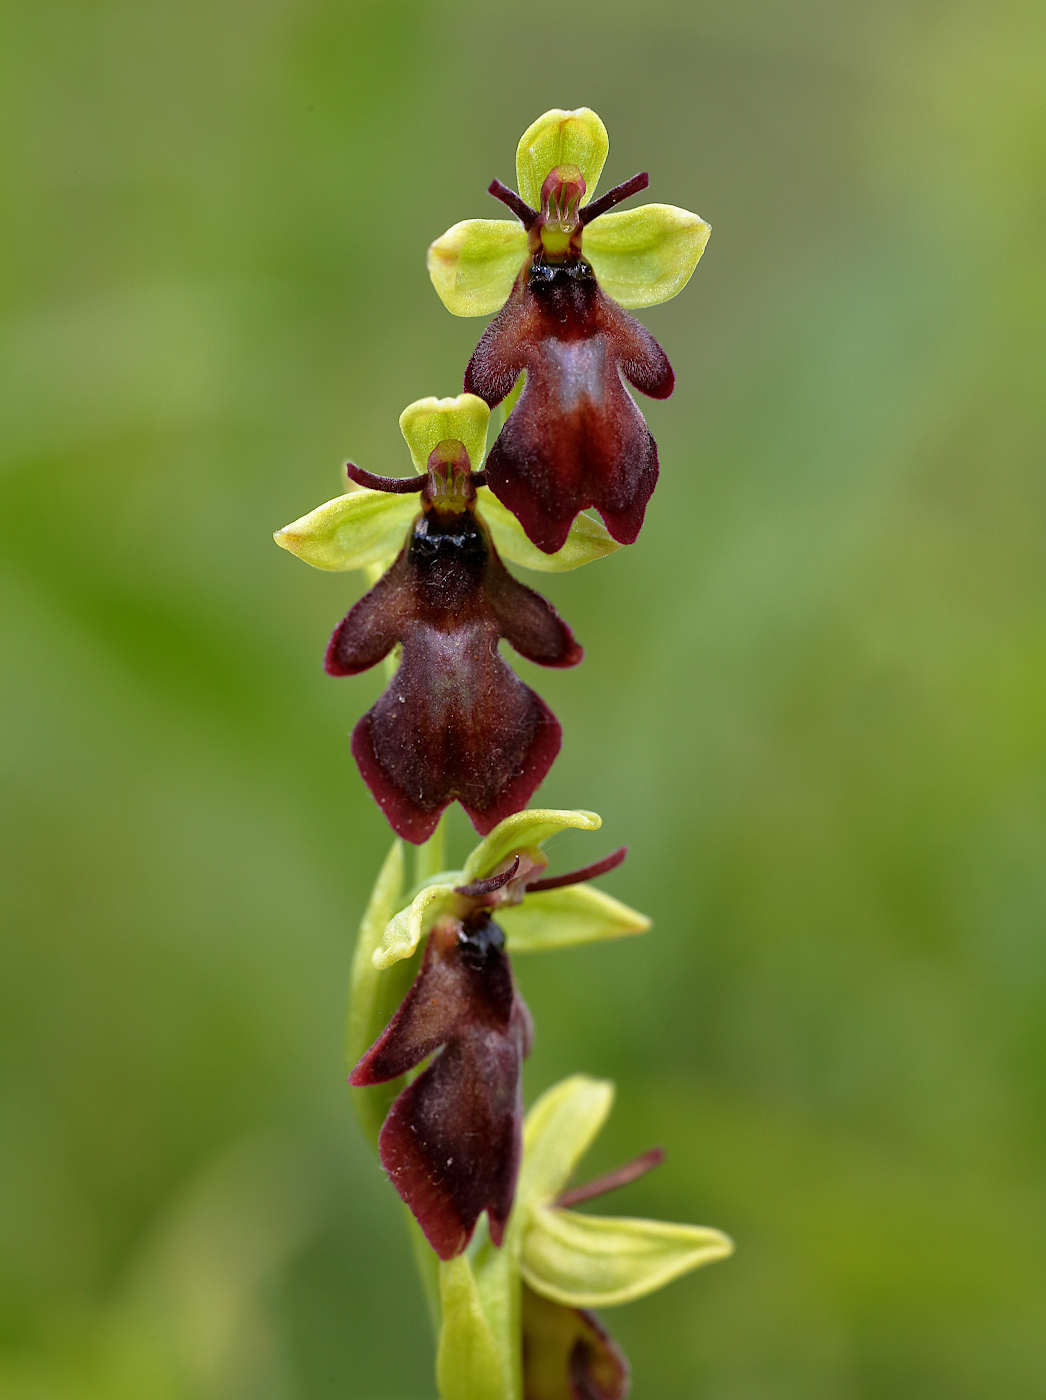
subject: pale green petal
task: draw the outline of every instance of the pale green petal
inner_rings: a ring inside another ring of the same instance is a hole
[[[413,402],[400,415],[399,426],[409,448],[417,472],[427,472],[428,458],[435,447],[444,440],[458,440],[464,444],[472,469],[479,471],[485,456],[487,429],[490,412],[485,402],[475,395],[464,393],[458,396],[441,399],[430,397]]]
[[[386,926],[402,900],[404,873],[403,842],[395,840],[379,874],[361,922],[352,962],[346,1032],[346,1055],[348,1067],[353,1067],[386,1026],[405,995],[413,976],[413,969],[407,961],[391,971],[382,972],[376,969],[372,960],[375,950],[380,946]],[[375,1143],[382,1123],[401,1086],[396,1080],[391,1083],[352,1089],[352,1096],[360,1122],[370,1139]]]
[[[541,1206],[554,1200],[566,1186],[579,1161],[597,1135],[610,1113],[615,1093],[613,1082],[579,1074],[562,1081],[545,1092],[527,1112],[524,1127],[524,1153],[516,1199],[524,1205]]]
[[[464,869],[466,883],[485,877],[494,871],[501,862],[516,851],[535,847],[559,832],[569,828],[596,830],[601,826],[601,819],[597,814],[582,810],[533,809],[519,812],[505,819],[473,850],[466,861]]]
[[[456,223],[430,246],[427,256],[427,266],[432,283],[445,306],[455,315],[464,317],[488,315],[500,309],[506,300],[528,254],[528,234],[519,221],[473,219]]]
[[[343,571],[368,567],[395,557],[404,544],[406,534],[420,507],[415,493],[405,495],[361,489],[333,499],[275,533],[274,538],[278,544],[309,564],[322,570]]]
[[[580,168],[586,183],[586,194],[580,203],[585,204],[591,199],[607,156],[609,142],[606,128],[601,120],[590,108],[579,108],[574,110],[552,109],[536,120],[521,137],[516,153],[517,186],[522,199],[534,209],[540,209],[542,185],[549,172],[559,164],[573,164]]]
[[[440,1286],[443,1320],[437,1353],[436,1376],[441,1400],[504,1400],[507,1392],[503,1366],[492,1330],[483,1310],[470,1264],[466,1254],[440,1263]]]
[[[489,527],[496,548],[502,559],[525,568],[543,572],[558,572],[567,571],[601,558],[621,548],[601,522],[583,513],[576,516],[565,544],[559,551],[549,554],[539,549],[530,541],[515,515],[504,506],[487,487],[480,487],[478,494],[482,517]]]
[[[497,920],[508,940],[508,949],[511,954],[551,950],[646,932],[652,927],[651,920],[591,885],[579,884],[546,891],[528,892],[522,904],[498,909]]]
[[[716,1229],[629,1218],[599,1217],[546,1207],[534,1208],[524,1237],[521,1270],[525,1283],[543,1296],[569,1307],[606,1307],[634,1301],[654,1291],[687,1272],[730,1255],[735,1247],[729,1237]]]
[[[582,253],[591,264],[602,290],[626,308],[639,308],[658,304],[674,296],[685,286],[703,253],[710,231],[710,226],[694,213],[669,205],[650,204],[634,209],[604,214],[585,227],[582,238]]]
[[[455,901],[454,887],[449,884],[433,884],[423,888],[408,906],[395,915],[384,929],[381,945],[375,948],[372,957],[374,967],[380,970],[391,967],[395,963],[411,956],[439,913]]]

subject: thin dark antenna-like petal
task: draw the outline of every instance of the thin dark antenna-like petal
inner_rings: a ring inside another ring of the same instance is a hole
[[[350,462],[346,464],[346,471],[349,479],[359,485],[371,490],[393,493],[407,493],[421,491],[429,480],[425,474],[410,478],[395,478],[372,474]]]
[[[554,1202],[555,1207],[566,1209],[620,1188],[637,1180],[661,1164],[665,1156],[664,1148],[654,1147],[631,1161],[583,1185],[561,1193]]]
[[[495,178],[487,189],[489,193],[509,208],[520,220],[525,228],[529,230],[538,217],[538,212],[525,203],[517,193]]]
[[[580,221],[583,226],[603,214],[632,195],[646,189],[649,184],[649,175],[644,172],[634,176],[610,190],[602,196],[580,210]]]
[[[478,880],[464,886],[455,887],[456,893],[469,897],[480,897],[494,893],[505,886],[517,872],[521,858],[517,854],[512,865],[504,871],[489,878]]]
[[[540,879],[527,885],[528,893],[550,890],[593,879],[619,866],[627,856],[628,847],[622,847],[613,853],[590,865],[562,875]]]

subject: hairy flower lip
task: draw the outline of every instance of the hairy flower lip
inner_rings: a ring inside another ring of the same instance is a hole
[[[334,631],[323,664],[330,675],[357,674],[382,660],[398,642],[402,647],[401,663],[385,692],[353,729],[352,749],[362,776],[397,834],[417,844],[428,838],[449,802],[459,800],[477,829],[484,833],[527,804],[558,752],[562,732],[552,712],[501,658],[496,642],[503,636],[523,656],[545,666],[568,667],[579,663],[584,653],[568,627],[546,600],[514,578],[501,562],[486,525],[476,514],[476,488],[463,441],[441,438],[430,450],[420,495],[421,508],[394,563]]]
[[[435,1054],[429,1066],[397,1096],[379,1133],[379,1153],[392,1181],[438,1255],[446,1261],[465,1250],[480,1215],[486,1210],[492,1241],[501,1243],[512,1204],[521,1156],[522,1132],[521,1069],[532,1040],[532,1022],[516,987],[504,948],[505,935],[484,909],[474,909],[463,918],[442,917],[432,929],[416,979],[396,1014],[352,1070],[348,1083],[357,1088],[394,1080]]]
[[[487,484],[506,508],[514,513],[535,547],[551,555],[562,547],[579,512],[591,506],[599,511],[612,538],[628,545],[638,536],[659,472],[656,444],[625,381],[651,397],[664,398],[671,394],[675,379],[666,356],[652,335],[623,308],[603,293],[586,262],[547,263],[535,255],[521,273],[508,300],[484,332],[466,370],[465,388],[492,406],[504,400],[525,371],[522,391],[485,462]]]

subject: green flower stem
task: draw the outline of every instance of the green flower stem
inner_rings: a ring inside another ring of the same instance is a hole
[[[429,839],[416,848],[415,857],[415,884],[420,885],[446,869],[446,810]]]
[[[429,1244],[409,1208],[404,1204],[403,1209],[411,1242],[412,1251],[421,1282],[427,1310],[435,1342],[439,1343],[442,1321],[440,1290],[439,1258]]]

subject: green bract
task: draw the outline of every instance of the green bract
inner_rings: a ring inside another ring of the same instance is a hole
[[[387,925],[403,898],[404,868],[403,844],[398,838],[393,843],[378,876],[361,922],[351,968],[346,1033],[346,1059],[350,1070],[385,1027],[406,993],[415,971],[411,964],[405,963],[392,975],[381,975],[373,965],[373,953],[380,944]],[[403,1083],[398,1081],[353,1090],[354,1101],[362,1127],[375,1142],[382,1123]]]
[[[456,888],[504,869],[517,854],[543,867],[542,843],[569,827],[595,831],[602,823],[595,813],[568,810],[536,809],[517,813],[503,821],[472,851],[462,871],[441,872],[423,885],[405,907],[391,917],[380,940],[372,943],[370,956],[375,969],[386,969],[412,956],[441,914],[457,915],[463,904]],[[550,950],[649,931],[652,923],[646,917],[588,884],[579,884],[546,891],[522,892],[521,902],[500,904],[493,911],[506,936],[508,953]]]
[[[697,214],[666,204],[649,204],[632,210],[604,213],[585,225],[581,237],[581,255],[589,262],[604,292],[631,310],[656,304],[675,296],[689,280],[703,252],[711,229]],[[503,305],[530,251],[527,233],[520,224],[504,220],[471,219],[456,224],[430,246],[427,262],[431,280],[444,305],[456,316],[489,315]],[[607,131],[598,116],[588,108],[569,111],[554,109],[544,114],[523,134],[517,152],[517,180],[520,196],[534,209],[540,208],[542,183],[554,167],[567,164],[579,167],[587,185],[580,206],[590,202],[608,151]]]
[[[443,1322],[440,1330],[436,1368],[437,1381],[442,1400],[506,1400],[510,1383],[506,1370],[504,1349],[499,1349],[494,1333],[483,1308],[475,1276],[467,1256],[462,1255],[440,1264],[440,1296]]]

